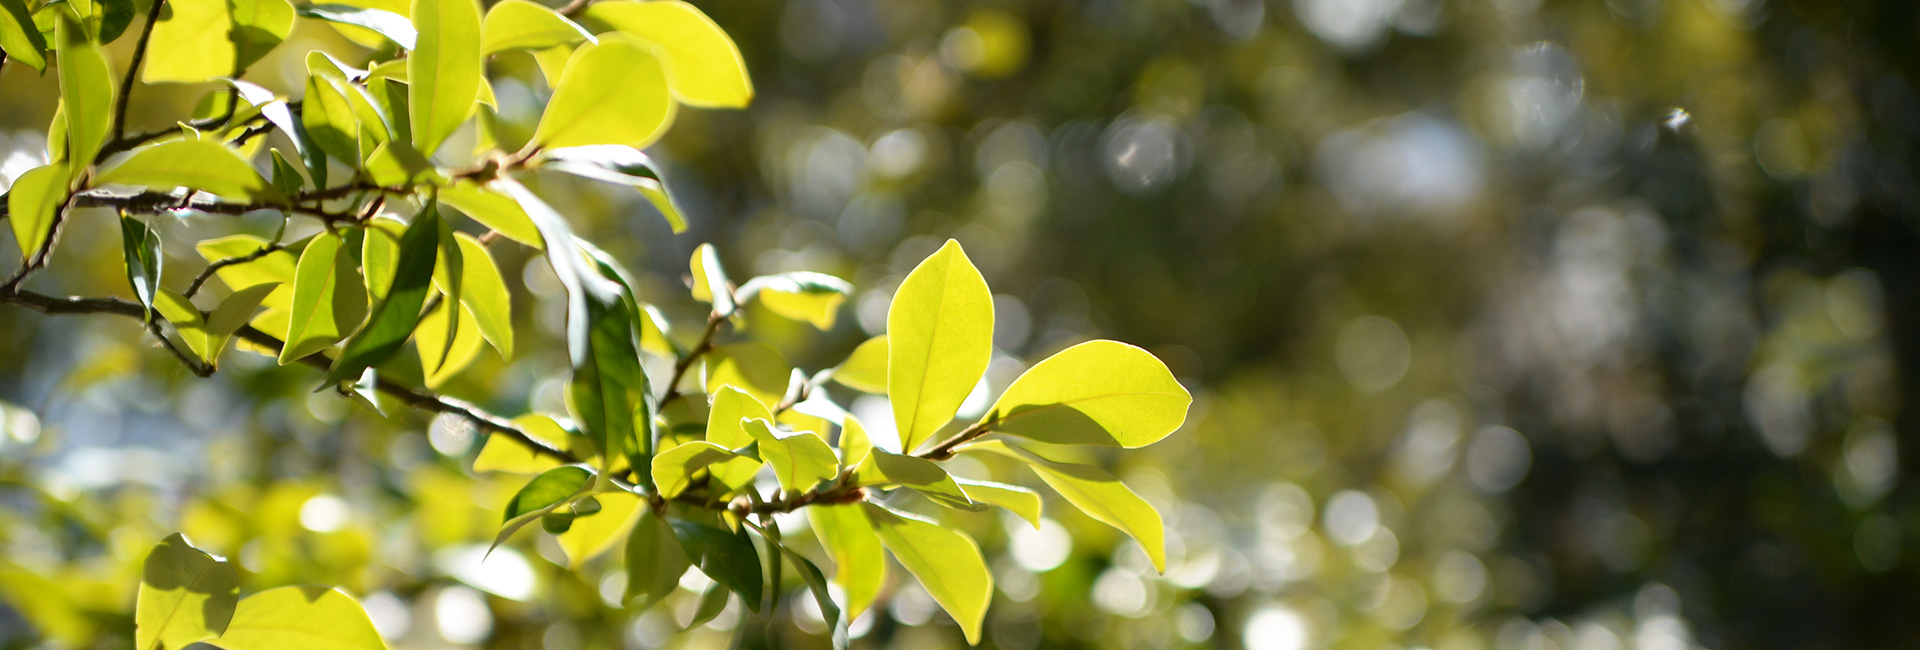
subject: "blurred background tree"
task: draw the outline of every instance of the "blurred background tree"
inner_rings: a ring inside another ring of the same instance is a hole
[[[1901,468],[1920,466],[1920,415],[1903,404],[1920,386],[1920,94],[1920,4],[1895,0],[1148,0],[1128,1],[740,0],[698,3],[740,43],[759,94],[746,112],[687,111],[654,153],[679,192],[692,229],[675,237],[637,194],[551,177],[538,189],[639,275],[636,290],[678,323],[699,323],[704,307],[680,299],[689,252],[710,241],[740,275],[815,269],[850,279],[860,292],[829,332],[768,317],[749,322],[798,366],[817,370],[883,329],[891,288],[948,236],[961,241],[996,291],[995,390],[1030,360],[1098,335],[1142,344],[1167,361],[1196,396],[1186,429],[1147,452],[1108,459],[1168,519],[1168,573],[1158,576],[1124,536],[1061,508],[1036,531],[1016,520],[954,518],[982,541],[999,585],[984,637],[991,647],[1157,647],[1525,649],[1917,647],[1913,500]],[[608,604],[617,580],[569,571],[553,544],[527,542],[478,564],[491,521],[517,483],[468,472],[477,437],[454,421],[375,417],[264,359],[247,358],[202,381],[115,320],[58,318],[0,309],[0,545],[0,646],[124,644],[130,566],[171,529],[237,557],[247,584],[336,583],[362,599],[393,647],[595,648],[716,647],[750,619],[734,611],[681,636],[700,584],[642,615]],[[513,296],[538,341],[506,365],[487,355],[445,390],[501,409],[559,410],[563,303],[551,276],[511,255],[501,263],[536,289]],[[0,180],[39,164],[55,79],[10,62],[0,75]],[[918,648],[964,643],[923,591],[899,583],[856,629],[856,646]],[[49,292],[125,294],[112,232],[71,231]],[[546,86],[530,56],[495,61],[502,128],[531,133]],[[132,123],[189,109],[208,86],[136,96]],[[776,639],[796,647],[825,644],[798,589]],[[249,79],[291,93],[303,62],[276,54],[254,66]],[[163,227],[201,238],[232,229],[231,222],[185,217]],[[331,30],[303,25],[280,52],[302,42],[349,47]],[[854,400],[854,413],[877,420],[885,402]]]

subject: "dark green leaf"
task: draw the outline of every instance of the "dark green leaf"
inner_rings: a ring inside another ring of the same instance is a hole
[[[815,598],[830,632],[831,646],[837,650],[845,650],[849,643],[848,621],[842,616],[842,612],[832,599],[827,581],[820,569],[808,559],[782,545],[776,544],[780,550],[799,570],[800,575]]]
[[[702,595],[694,616],[683,630],[689,630],[714,620],[724,609],[733,592],[725,586],[716,582],[709,587]]]
[[[671,522],[674,533],[692,561],[710,578],[740,594],[751,610],[758,613],[763,593],[764,580],[760,557],[744,528],[734,532],[695,522],[677,520]]]
[[[150,321],[153,315],[154,302],[159,289],[161,277],[161,239],[154,231],[136,217],[123,215],[120,220],[126,274],[137,298],[145,309],[145,318]]]
[[[625,600],[643,609],[671,594],[691,563],[671,528],[664,520],[649,509],[644,508],[629,534],[625,551],[627,578]]]
[[[431,284],[442,223],[433,204],[429,203],[413,220],[401,237],[393,281],[384,298],[375,305],[366,323],[346,341],[344,349],[326,377],[327,386],[358,378],[363,370],[389,358],[401,348],[419,321],[421,308]]]
[[[551,509],[559,505],[585,488],[593,477],[593,473],[585,467],[571,465],[554,468],[539,475],[523,486],[507,504],[503,521],[508,521],[529,514]]]

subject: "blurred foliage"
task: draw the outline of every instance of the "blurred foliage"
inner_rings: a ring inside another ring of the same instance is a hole
[[[1920,5],[1898,0],[1150,0],[1130,1],[742,0],[698,3],[739,42],[759,92],[746,112],[685,111],[654,154],[679,195],[691,230],[675,237],[640,196],[554,175],[535,188],[637,273],[635,290],[678,324],[699,324],[704,307],[682,299],[687,256],[704,240],[744,275],[810,269],[849,279],[859,292],[830,330],[749,314],[749,329],[800,368],[821,369],[883,329],[891,289],[948,236],[960,240],[996,291],[995,390],[1031,360],[1097,335],[1140,343],[1168,362],[1196,396],[1186,429],[1146,453],[1101,458],[1167,518],[1166,575],[1115,531],[1051,501],[1038,529],[1012,517],[949,516],[982,543],[998,583],[983,642],[995,647],[1488,648],[1913,647],[1915,495],[1901,468],[1920,466],[1920,416],[1903,404],[1920,386],[1920,94]],[[476,436],[453,420],[379,419],[332,395],[309,395],[309,376],[251,357],[198,380],[118,319],[51,318],[0,310],[3,427],[0,646],[124,644],[135,567],[153,541],[176,529],[240,562],[243,591],[310,581],[358,594],[395,647],[603,648],[716,647],[749,618],[734,609],[680,637],[705,585],[692,579],[663,607],[638,616],[608,603],[625,587],[593,566],[572,574],[557,543],[500,549],[480,572],[476,547],[519,482],[468,472]],[[499,261],[529,286],[513,296],[529,336],[511,365],[487,354],[443,389],[505,412],[560,411],[564,302],[552,277],[513,251]],[[920,648],[964,643],[923,591],[896,582],[856,628],[856,646]],[[47,291],[128,295],[112,229],[69,229]],[[12,151],[40,151],[55,79],[11,63],[0,74],[0,118]],[[502,130],[531,135],[547,88],[532,56],[495,61]],[[793,648],[825,644],[802,586],[792,582],[776,638]],[[135,98],[134,121],[188,109],[208,87],[181,86]],[[248,77],[283,92],[306,68],[275,53]],[[187,217],[159,226],[185,238],[229,233],[231,218]],[[287,41],[347,48],[335,33],[301,27]],[[12,154],[0,178],[39,163]],[[852,401],[862,419],[885,402]]]

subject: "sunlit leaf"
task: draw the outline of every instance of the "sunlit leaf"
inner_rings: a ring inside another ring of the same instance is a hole
[[[408,58],[409,106],[413,148],[426,156],[432,156],[439,145],[465,121],[475,103],[482,74],[480,9],[476,0],[413,0],[411,19],[419,33],[416,47]]]
[[[46,62],[45,51],[48,46],[43,36],[34,24],[23,0],[0,0],[0,51],[4,51],[10,59],[19,61],[41,72],[45,72]]]
[[[712,244],[703,244],[697,247],[690,260],[690,271],[693,282],[691,293],[694,299],[712,304],[716,314],[731,315],[735,310],[733,299],[732,286]]]
[[[640,192],[668,222],[675,234],[686,230],[686,222],[650,157],[638,149],[623,145],[586,145],[552,150],[543,154],[545,160],[542,167],[586,178],[630,186]]]
[[[892,453],[879,449],[872,449],[867,461],[859,467],[854,477],[855,484],[863,486],[906,486],[945,507],[971,511],[984,510],[983,506],[976,505],[946,471],[937,463],[916,457]]]
[[[335,589],[313,586],[272,588],[241,599],[225,633],[211,643],[227,650],[384,650],[386,646],[364,609],[351,597]]]
[[[707,356],[707,391],[715,392],[723,385],[731,385],[739,388],[764,404],[777,404],[784,395],[791,368],[777,350],[764,343],[747,342],[717,346]]]
[[[300,119],[303,131],[319,151],[324,152],[350,167],[359,168],[362,158],[360,148],[360,129],[345,91],[333,80],[322,74],[312,74],[306,80],[305,93]],[[309,166],[315,169],[325,169],[324,163],[310,159]]]
[[[595,3],[587,8],[586,17],[658,45],[663,50],[668,84],[679,101],[696,106],[739,108],[746,106],[753,96],[752,84],[737,46],[718,25],[692,5],[676,0],[658,0],[647,2],[613,1]]]
[[[341,22],[330,22],[330,26],[340,34],[352,41],[368,48],[377,50],[382,48],[393,39],[378,32],[353,24]],[[355,7],[378,9],[400,16],[404,19],[410,15],[411,5],[410,0],[334,0],[331,4]],[[411,21],[408,28],[412,28]]]
[[[809,491],[816,483],[838,476],[838,460],[830,446],[815,431],[787,432],[776,431],[767,420],[755,418],[745,422],[744,426],[757,442],[760,455],[772,469],[782,488],[795,493]]]
[[[510,295],[501,272],[484,245],[474,238],[464,233],[457,233],[456,238],[462,257],[461,303],[469,312],[482,335],[500,354],[503,359],[511,360],[513,356],[513,333]]]
[[[1012,512],[1027,521],[1038,530],[1042,513],[1042,500],[1038,492],[1019,486],[1001,483],[955,478],[955,482],[962,488],[968,498],[974,501],[999,506]]]
[[[743,421],[752,418],[768,420],[774,418],[770,409],[752,396],[730,385],[722,385],[712,392],[706,430],[706,440],[727,449],[740,449],[754,442],[754,436],[746,430]],[[731,488],[746,486],[761,465],[757,460],[744,458],[736,461],[727,461],[710,469],[715,478]]]
[[[881,543],[873,524],[860,504],[814,505],[805,509],[813,530],[835,565],[834,581],[846,591],[848,619],[857,618],[874,602],[885,582],[887,566]]]
[[[887,389],[887,365],[889,353],[887,336],[883,334],[869,339],[857,346],[848,358],[835,368],[831,376],[834,381],[853,389],[868,393],[885,394]]]
[[[384,37],[405,49],[412,50],[416,47],[418,35],[413,25],[405,16],[380,8],[328,3],[299,6],[299,14],[304,17],[313,18],[344,25],[349,25],[365,29]]]
[[[163,143],[142,149],[120,164],[101,173],[99,182],[144,186],[163,191],[178,187],[193,189],[228,198],[273,201],[281,198],[279,192],[257,171],[234,150],[213,142],[181,140]]]
[[[90,166],[108,137],[112,127],[112,113],[117,91],[114,74],[105,53],[99,45],[89,40],[81,28],[70,20],[65,12],[58,12],[56,24],[58,82],[68,138],[69,179],[75,179]]]
[[[414,338],[419,354],[426,385],[430,388],[439,389],[477,358],[484,342],[473,316],[457,302],[447,299],[422,316],[415,331]],[[450,325],[447,321],[449,315],[457,315],[458,323]],[[454,337],[450,340],[446,339],[450,331]]]
[[[310,241],[301,255],[295,272],[293,301],[290,310],[290,322],[279,359],[282,366],[331,346],[347,336],[366,314],[366,297],[361,288],[351,247],[343,245],[343,239],[334,233],[323,232]]]
[[[239,591],[238,576],[232,565],[195,548],[179,533],[174,533],[154,547],[145,558],[135,610],[135,647],[144,650],[175,649],[220,636],[234,617]]]
[[[537,249],[542,249],[544,244],[540,233],[525,210],[513,198],[464,179],[440,190],[439,200],[509,239]]]
[[[575,51],[558,83],[532,138],[534,143],[549,148],[604,144],[617,144],[643,148],[659,138],[673,118],[675,108],[660,63],[643,43],[618,35],[604,35],[597,44],[585,44]]]
[[[363,370],[389,358],[401,348],[418,323],[421,307],[430,288],[441,226],[437,213],[431,204],[416,215],[400,239],[394,279],[385,296],[374,304],[365,324],[347,340],[339,357],[334,363],[325,380],[327,385],[358,378]]]
[[[764,589],[764,576],[760,557],[744,527],[732,532],[697,522],[674,520],[669,523],[692,563],[710,578],[739,594],[750,610],[758,613]]]
[[[67,198],[68,178],[66,163],[54,163],[49,165],[33,168],[15,178],[6,196],[9,210],[9,222],[24,261],[29,261],[48,241],[58,211]]]
[[[671,594],[677,587],[680,579],[692,563],[671,528],[664,519],[642,507],[629,532],[625,549],[626,585],[624,599],[642,610]]]
[[[486,439],[473,465],[473,472],[495,471],[522,474],[536,474],[561,465],[558,459],[539,452],[530,446],[505,435],[490,435]],[[573,436],[550,417],[537,414],[530,414],[513,419],[513,424],[529,436],[554,448],[568,449]]]
[[[689,486],[695,473],[712,465],[742,457],[725,447],[704,441],[690,441],[659,453],[651,460],[651,472],[658,494],[663,498],[670,499],[679,495]]]
[[[950,240],[907,275],[893,297],[888,316],[888,393],[904,453],[911,453],[951,419],[981,377],[990,361],[994,315],[990,292],[983,278],[956,241]]]
[[[844,471],[857,471],[869,459],[874,448],[863,424],[850,415],[843,419],[838,451]]]
[[[485,56],[509,49],[543,49],[561,45],[567,45],[593,39],[584,28],[546,7],[526,0],[505,0],[494,5],[487,11],[482,28],[483,35],[481,51]]]
[[[191,83],[236,76],[279,44],[291,33],[295,19],[295,8],[286,0],[231,0],[220,2],[170,2],[152,32],[152,42],[162,46],[149,48],[141,79],[148,83],[180,82]]]
[[[1158,441],[1182,426],[1192,398],[1161,361],[1142,349],[1116,341],[1098,340],[1075,345],[1038,363],[1013,382],[981,420],[989,430],[1056,444],[1082,444],[1138,448]]]
[[[928,520],[898,512],[870,502],[863,505],[884,545],[902,565],[919,580],[928,593],[961,627],[970,644],[978,644],[985,611],[992,598],[993,581],[976,544],[964,534]]]
[[[998,454],[1023,461],[1051,487],[1070,503],[1095,519],[1116,527],[1138,541],[1158,570],[1164,571],[1165,560],[1163,523],[1156,510],[1109,473],[1091,466],[1056,462],[996,439],[971,445],[965,449]]]
[[[763,306],[781,316],[810,323],[822,330],[832,329],[840,307],[852,292],[852,285],[841,279],[827,274],[807,272],[791,272],[753,278],[741,287],[740,294],[757,296]]]
[[[564,533],[557,535],[557,542],[568,559],[568,566],[576,571],[587,561],[611,549],[634,524],[636,519],[645,509],[639,496],[622,490],[597,494],[592,501],[600,504],[600,510],[591,514],[581,513],[575,518],[572,527]]]

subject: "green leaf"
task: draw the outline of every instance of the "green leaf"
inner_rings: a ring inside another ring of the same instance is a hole
[[[1069,502],[1093,518],[1118,528],[1139,542],[1158,570],[1164,572],[1164,525],[1156,510],[1109,473],[1091,466],[1057,462],[997,440],[971,444],[966,450],[994,453],[1025,462],[1051,487]]]
[[[974,504],[967,494],[939,464],[916,457],[892,453],[879,449],[872,449],[868,460],[859,467],[854,478],[856,486],[879,486],[900,485],[910,488],[945,507],[970,511],[983,511],[985,507]]]
[[[393,281],[399,250],[399,242],[407,226],[395,219],[376,217],[368,222],[362,230],[362,245],[361,260],[364,284],[371,299],[376,301],[384,298]]]
[[[340,34],[352,41],[370,49],[378,50],[384,48],[391,38],[366,28],[341,22],[331,22],[331,27]],[[411,10],[411,3],[407,0],[335,0],[334,4],[383,10],[406,18]]]
[[[408,58],[409,112],[413,134],[413,148],[430,158],[442,142],[455,131],[471,112],[477,97],[482,72],[480,10],[476,0],[413,0],[411,18],[419,33],[417,46]]]
[[[530,514],[538,513],[558,506],[588,487],[594,473],[586,467],[575,465],[567,465],[543,472],[520,489],[507,504],[503,521],[509,521]]]
[[[634,454],[640,459],[632,462],[642,466],[652,454],[650,428],[651,416],[651,392],[648,380],[639,363],[635,322],[623,287],[595,272],[581,274],[580,296],[585,304],[584,312],[569,313],[570,320],[583,316],[585,332],[586,356],[575,360],[570,396],[576,418],[588,435],[598,443],[607,462],[624,454]]]
[[[669,523],[691,561],[706,575],[720,584],[740,594],[751,611],[758,612],[764,589],[764,580],[761,559],[744,527],[732,532],[697,522],[676,520]]]
[[[611,549],[620,539],[620,535],[627,533],[643,508],[641,497],[621,489],[584,498],[574,503],[573,512],[576,516],[571,529],[556,535],[556,541],[566,556],[568,568],[577,571],[589,560]]]
[[[299,168],[282,155],[278,149],[270,149],[270,155],[273,163],[271,183],[283,195],[291,195],[300,192],[305,184],[305,177]]]
[[[690,260],[690,269],[693,282],[691,289],[692,298],[713,304],[715,314],[730,315],[736,310],[731,285],[712,245],[704,243],[697,247]],[[716,292],[713,287],[720,287],[726,290]]]
[[[150,321],[153,314],[155,297],[160,287],[162,265],[161,238],[137,217],[122,215],[120,222],[126,275],[137,298],[145,310],[145,318]]]
[[[362,292],[351,246],[344,246],[342,237],[330,232],[323,232],[308,243],[299,260],[295,273],[290,325],[284,338],[285,344],[278,358],[279,365],[285,365],[322,350],[345,338],[366,314],[366,295]]]
[[[887,386],[887,365],[889,353],[887,336],[883,334],[869,339],[856,347],[849,357],[833,370],[831,378],[844,386],[867,393],[886,394]]]
[[[873,445],[862,424],[855,418],[849,415],[842,420],[842,430],[839,441],[839,451],[842,465],[845,471],[857,472],[871,456]]]
[[[57,12],[56,33],[59,89],[64,108],[68,139],[69,181],[77,179],[91,164],[111,132],[113,107],[117,91],[113,73],[105,53],[99,45],[88,40],[81,27],[68,18],[66,12]]]
[[[484,56],[510,49],[541,49],[594,40],[584,28],[546,7],[526,0],[505,0],[492,6],[488,11],[482,25],[483,36],[481,50]]]
[[[439,190],[439,200],[444,204],[452,207],[483,225],[514,241],[538,249],[543,249],[544,243],[541,234],[525,210],[512,198],[469,180],[462,180]]]
[[[775,545],[796,567],[800,576],[814,597],[830,633],[831,645],[836,650],[845,650],[849,643],[848,619],[842,617],[842,612],[833,599],[826,579],[820,570],[813,562],[784,546],[776,543]]]
[[[230,0],[221,2],[169,2],[162,13],[162,19],[154,25],[151,38],[156,47],[149,48],[141,80],[148,84],[170,82],[195,83],[236,76],[287,38],[295,22],[295,8],[286,0]]]
[[[755,418],[770,420],[774,417],[770,409],[749,394],[730,385],[723,385],[712,392],[712,400],[707,419],[706,440],[728,449],[739,449],[754,443],[754,437],[743,424],[746,419]],[[759,459],[743,458],[724,462],[709,470],[717,480],[734,490],[749,484],[761,465]]]
[[[38,71],[44,73],[46,65],[45,51],[48,47],[43,36],[34,24],[23,0],[0,0],[0,51],[4,51],[8,57],[26,64]]]
[[[778,403],[785,393],[791,368],[777,350],[766,344],[757,341],[716,346],[706,357],[707,378],[706,387],[709,393],[714,392],[722,385],[736,386],[763,403]]]
[[[983,278],[956,241],[951,240],[907,275],[894,295],[888,317],[888,393],[904,453],[911,453],[951,419],[984,372],[990,360],[994,316],[991,295]]]
[[[299,16],[363,28],[384,37],[407,50],[415,50],[418,36],[412,23],[404,16],[379,8],[327,3],[299,6]]]
[[[656,141],[671,121],[676,110],[659,61],[642,42],[615,34],[603,35],[598,44],[585,44],[576,50],[566,66],[532,138],[534,144],[548,149],[585,145],[614,144],[644,147]]]
[[[103,45],[110,44],[122,35],[130,24],[134,13],[134,2],[130,0],[68,0],[64,4],[79,20],[86,37],[93,42]],[[42,4],[43,10],[53,3]]]
[[[928,520],[898,512],[870,502],[865,504],[866,512],[882,542],[900,563],[921,582],[929,594],[961,627],[969,643],[978,645],[985,610],[991,601],[993,583],[977,545],[964,534]]]
[[[513,356],[513,333],[510,295],[502,275],[486,247],[473,237],[464,233],[457,233],[456,237],[463,259],[460,301],[473,318],[481,334],[499,353],[503,359],[511,360]]]
[[[459,306],[463,290],[464,270],[463,255],[450,227],[443,218],[439,223],[440,232],[437,245],[434,284],[444,299],[440,301],[450,309],[441,310],[442,318],[435,324],[435,340],[430,342],[423,338],[417,338],[416,342],[422,353],[423,368],[430,376],[441,370],[461,332],[462,318],[458,317],[455,309]],[[429,351],[433,357],[430,364]],[[474,341],[477,349],[478,337]]]
[[[813,272],[794,272],[753,278],[741,287],[739,293],[742,299],[756,295],[764,307],[786,318],[808,322],[822,330],[828,330],[833,327],[840,307],[853,290],[852,285],[837,277]]]
[[[351,597],[335,589],[316,586],[295,586],[265,590],[241,600],[226,632],[212,643],[226,650],[385,650],[385,645],[364,609]]]
[[[874,602],[885,582],[887,567],[880,540],[863,507],[858,504],[814,505],[805,510],[813,530],[835,565],[834,580],[846,591],[848,619],[857,618]]]
[[[994,432],[1015,435],[1054,444],[1080,444],[1136,448],[1155,443],[1182,426],[1192,398],[1161,361],[1143,349],[1115,341],[1097,340],[1078,344],[1037,363],[1011,384],[981,420],[981,425]]]
[[[681,494],[691,483],[693,474],[712,465],[744,458],[725,447],[707,441],[690,441],[657,454],[652,458],[650,471],[658,494],[664,499],[671,499]],[[757,468],[760,463],[756,462],[752,466]]]
[[[375,303],[367,320],[346,342],[343,350],[326,377],[325,384],[329,386],[358,378],[363,370],[389,358],[401,348],[419,321],[421,307],[430,288],[441,224],[433,204],[429,203],[412,221],[400,239],[394,279],[384,298]]]
[[[760,455],[772,469],[782,488],[793,493],[805,492],[821,481],[836,477],[839,471],[838,460],[830,446],[816,432],[806,431],[782,434],[775,429],[768,420],[756,418],[745,421],[744,426],[757,442]]]
[[[668,222],[674,233],[682,233],[686,228],[686,223],[677,204],[668,191],[651,158],[637,148],[623,145],[587,145],[545,151],[542,167],[586,178],[633,187],[643,195]]]
[[[68,176],[66,164],[56,163],[30,169],[16,178],[6,196],[10,215],[8,219],[24,260],[30,262],[36,253],[47,243],[60,208],[67,198]]]
[[[473,464],[474,473],[494,471],[522,474],[537,474],[561,465],[557,459],[539,452],[530,446],[511,437],[502,435],[489,435]],[[574,435],[548,415],[530,414],[513,419],[512,423],[530,437],[558,449],[570,449]]]
[[[351,168],[359,168],[361,161],[359,127],[345,90],[325,74],[311,74],[307,80],[300,119],[303,131],[319,151],[326,153]],[[324,162],[316,157],[309,161],[310,169],[325,169]]]
[[[675,536],[672,527],[649,509],[643,509],[629,532],[625,552],[627,582],[624,600],[643,610],[673,593],[681,577],[691,565],[691,561]]]
[[[179,533],[174,533],[154,547],[145,558],[135,613],[135,647],[144,650],[171,650],[220,636],[234,617],[238,596],[238,577],[232,565],[195,548]]]
[[[573,55],[575,50],[574,46],[564,45],[559,45],[553,47],[530,51],[531,55],[549,87],[557,85]]]
[[[715,582],[702,594],[697,606],[695,614],[682,631],[690,630],[713,620],[723,612],[733,592],[722,584]]]
[[[213,142],[181,140],[161,143],[138,151],[122,163],[101,173],[99,182],[143,186],[162,191],[178,187],[202,191],[227,198],[263,201],[278,201],[283,199],[278,191],[233,149]]]
[[[217,368],[218,357],[232,334],[251,319],[263,300],[278,287],[278,283],[266,283],[247,287],[232,293],[217,306],[210,315],[204,315],[184,296],[161,287],[153,306],[168,322],[172,323],[182,339],[196,356],[204,362]]]
[[[999,506],[1008,510],[1026,520],[1038,530],[1042,513],[1042,501],[1038,493],[1025,487],[1001,483],[955,478],[955,482],[959,485],[968,497],[974,501]]]
[[[419,353],[424,381],[429,388],[439,389],[477,358],[485,344],[473,317],[463,306],[451,299],[443,299],[438,306],[422,316],[413,336]],[[449,323],[447,319],[457,313],[457,323]]]
[[[297,259],[295,254],[286,249],[271,252],[247,262],[226,265],[217,271],[215,276],[230,288],[236,291],[257,285],[274,284],[279,286],[268,295],[263,304],[273,307],[283,308],[290,306]],[[200,255],[210,263],[227,259],[249,257],[271,244],[267,240],[249,235],[234,235],[200,242],[195,246]],[[282,337],[285,330],[267,332]],[[287,248],[297,251],[301,243]]]
[[[391,128],[389,143],[394,144],[411,142],[412,137],[411,124],[407,116],[409,112],[408,87],[404,81],[398,81],[388,77],[371,77],[365,81],[367,93],[389,118]],[[409,158],[418,158],[424,162],[425,156],[419,156],[408,146]],[[404,61],[400,61],[397,67],[404,72]]]
[[[658,0],[649,2],[610,1],[591,4],[585,13],[586,17],[658,45],[662,49],[668,85],[679,100],[692,106],[737,108],[746,106],[753,96],[752,85],[738,47],[718,25],[692,5],[676,0]]]

